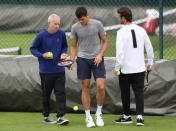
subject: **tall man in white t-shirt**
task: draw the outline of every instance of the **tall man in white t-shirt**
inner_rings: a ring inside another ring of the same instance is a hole
[[[145,30],[141,27],[132,23],[132,14],[131,10],[127,7],[122,7],[117,10],[117,17],[120,22],[120,23],[124,25],[119,31],[118,29],[116,40],[116,56],[115,73],[120,76],[119,77],[119,81],[121,92],[121,96],[123,107],[123,116],[115,121],[117,123],[132,123],[132,120],[130,114],[130,86],[132,86],[133,91],[134,91],[136,103],[137,120],[135,125],[140,126],[144,125],[144,119],[142,115],[143,115],[144,109],[144,95],[143,91],[144,85],[145,71],[151,71],[152,69],[154,55],[153,52],[153,48],[149,38]],[[144,47],[145,47],[147,54],[147,63],[145,66],[144,53]]]
[[[82,88],[82,95],[81,97],[83,106],[85,111],[86,117],[85,122],[86,120],[86,126],[89,127],[93,127],[95,126],[94,122],[90,113],[90,105],[91,101],[90,90],[90,85],[91,73],[92,73],[96,82],[96,98],[97,102],[96,121],[96,125],[99,126],[104,126],[104,122],[102,118],[102,108],[104,100],[105,94],[104,88],[105,84],[105,79],[106,75],[103,56],[106,49],[108,45],[108,41],[102,23],[99,21],[94,19],[90,19],[87,13],[87,9],[84,7],[78,7],[75,12],[75,14],[78,20],[78,22],[73,25],[71,29],[71,40],[70,55],[70,59],[74,61],[76,54],[76,50],[78,46],[77,61],[76,59],[77,65],[77,75],[79,80],[81,80]]]

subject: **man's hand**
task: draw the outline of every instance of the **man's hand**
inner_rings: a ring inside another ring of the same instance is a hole
[[[114,72],[115,76],[119,76],[120,74],[120,70],[119,69],[115,69]]]
[[[64,54],[61,55],[61,60],[65,61],[63,60],[67,61],[65,60],[71,60],[69,55],[64,53]],[[70,70],[74,69],[73,68],[74,61],[72,60],[73,63],[67,66],[66,67]]]
[[[95,58],[94,62],[97,67],[98,67],[98,66],[102,60],[102,55],[100,54],[98,54]]]
[[[60,57],[61,60],[66,60],[68,56],[66,53],[62,53]]]
[[[146,67],[148,69],[146,70],[150,72],[151,70],[152,72],[153,65],[148,64]]]

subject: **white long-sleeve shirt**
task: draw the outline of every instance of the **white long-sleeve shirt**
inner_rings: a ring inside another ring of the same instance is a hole
[[[143,28],[139,26],[134,24],[129,24],[131,25],[126,25],[119,30],[118,29],[116,40],[116,60],[115,69],[121,69],[121,72],[125,74],[137,73],[142,72],[146,70],[144,54],[144,47],[145,47],[147,54],[147,64],[153,64],[154,55],[153,50],[153,48],[149,38],[146,32]]]

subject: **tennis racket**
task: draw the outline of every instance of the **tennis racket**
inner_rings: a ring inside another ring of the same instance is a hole
[[[61,60],[58,64],[58,66],[68,67],[73,64],[73,61],[71,60]]]
[[[146,71],[146,82],[144,87],[144,91],[146,91],[148,89],[149,85],[149,75],[150,71]]]
[[[146,76],[146,80],[148,84],[149,81],[149,75],[150,71],[147,71]]]

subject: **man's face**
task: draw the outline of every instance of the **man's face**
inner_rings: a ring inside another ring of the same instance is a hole
[[[84,16],[78,19],[78,21],[82,24],[80,25],[84,25],[83,26],[88,24],[88,18],[89,20],[88,16]]]
[[[57,17],[53,17],[53,20],[52,18],[48,24],[48,28],[52,33],[53,31],[53,33],[58,31],[60,24],[60,19]]]
[[[124,19],[119,15],[121,14],[117,13],[117,17],[118,21],[122,24],[124,24]]]

